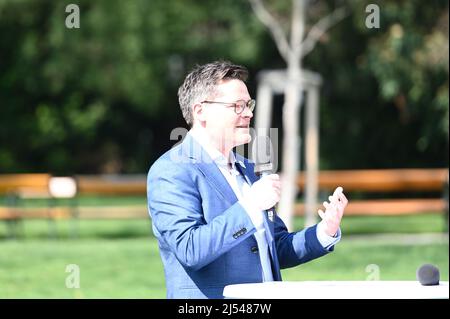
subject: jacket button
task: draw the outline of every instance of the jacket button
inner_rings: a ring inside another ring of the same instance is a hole
[[[256,254],[257,252],[258,254],[258,247],[257,246],[253,246],[252,248],[251,246],[251,252]]]

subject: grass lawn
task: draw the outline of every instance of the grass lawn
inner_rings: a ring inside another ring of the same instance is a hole
[[[136,238],[111,240],[97,239],[65,240],[39,240],[5,241],[0,244],[0,298],[165,298],[165,293],[163,268],[159,257],[156,240],[152,238]],[[374,275],[372,264],[379,268],[379,280],[415,280],[415,271],[422,263],[433,263],[441,269],[441,280],[448,280],[448,244],[438,244],[418,246],[414,245],[405,246],[401,245],[374,244],[362,241],[347,241],[343,240],[332,254],[297,267],[282,271],[284,280],[365,280]],[[80,289],[67,289],[65,285],[71,273],[66,271],[66,266],[76,264],[80,271]]]
[[[60,239],[69,239],[74,230],[79,238],[102,238],[106,239],[119,238],[132,238],[152,235],[150,219],[146,218],[145,219],[103,220],[79,220],[75,221],[65,220],[58,220],[51,222],[44,220],[26,220],[18,225],[17,231],[19,239],[30,239],[35,238],[48,239],[53,233]],[[446,229],[446,223],[443,215],[439,213],[408,216],[345,216],[341,225],[343,235],[393,233],[440,233]],[[4,221],[0,221],[0,240],[5,239],[10,237],[8,224]],[[294,219],[294,229],[303,229],[303,218],[298,217]]]
[[[70,239],[71,222],[59,220],[56,224],[58,239],[48,239],[48,223],[44,221],[24,221],[19,239],[7,239],[7,228],[4,222],[0,222],[0,298],[165,298],[164,274],[155,239],[151,234],[149,219],[137,220],[83,220],[78,223],[78,239]],[[421,244],[413,242],[406,244],[391,242],[372,241],[368,239],[351,239],[351,234],[390,232],[403,233],[440,232],[445,224],[442,215],[395,217],[347,217],[342,225],[343,237],[333,253],[303,265],[282,271],[284,280],[360,280],[373,279],[377,272],[380,280],[415,280],[416,269],[425,262],[437,265],[441,272],[441,280],[448,280],[448,243]],[[71,278],[71,273],[66,271],[66,266],[76,264],[80,271],[80,289],[66,289],[66,279]],[[302,220],[296,220],[295,227],[300,228]]]
[[[93,239],[71,240],[37,240],[9,241],[1,243],[0,260],[0,298],[164,298],[164,275],[157,247],[157,241],[153,238],[139,238],[137,239],[119,239],[115,240]],[[66,288],[66,279],[70,279],[71,272],[66,272],[66,267],[73,264],[79,266],[80,280],[80,289],[72,289]]]
[[[441,280],[448,281],[449,264],[448,243],[444,244],[410,245],[398,245],[391,243],[380,244],[362,240],[347,242],[343,239],[335,248],[334,252],[320,258],[294,268],[282,270],[283,280],[374,280],[378,278],[380,280],[416,280],[416,271],[423,263],[430,263],[436,265],[440,270]]]

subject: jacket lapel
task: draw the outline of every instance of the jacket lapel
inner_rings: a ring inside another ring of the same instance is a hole
[[[193,163],[197,166],[211,186],[217,191],[226,203],[230,206],[234,204],[238,200],[234,192],[229,184],[223,175],[220,170],[208,154],[194,138],[188,133],[182,143],[183,152],[187,157],[191,158]]]

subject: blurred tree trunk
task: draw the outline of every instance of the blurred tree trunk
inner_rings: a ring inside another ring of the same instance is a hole
[[[300,150],[301,140],[299,132],[300,128],[299,114],[301,110],[303,89],[301,81],[302,76],[301,53],[301,39],[303,39],[304,27],[304,11],[303,0],[294,0],[293,4],[291,32],[291,50],[289,50],[287,65],[287,84],[285,90],[285,98],[282,118],[283,122],[284,136],[282,152],[283,152],[282,191],[279,207],[279,215],[285,222],[289,230],[292,231],[292,219],[297,191],[296,177],[300,166]]]

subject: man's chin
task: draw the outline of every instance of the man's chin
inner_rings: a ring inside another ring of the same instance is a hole
[[[250,134],[248,133],[242,133],[238,135],[235,140],[236,142],[236,146],[249,143],[250,142],[252,138]]]

